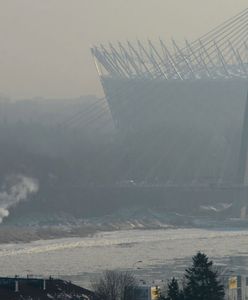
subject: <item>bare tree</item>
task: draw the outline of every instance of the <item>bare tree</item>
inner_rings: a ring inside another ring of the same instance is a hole
[[[98,280],[98,281],[93,284],[93,288],[97,299],[102,300],[130,300],[134,299],[134,289],[136,281],[133,275],[129,272],[123,272],[108,270],[103,273],[103,274]]]

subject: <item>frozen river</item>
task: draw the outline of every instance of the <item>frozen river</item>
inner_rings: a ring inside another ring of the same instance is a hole
[[[191,256],[195,254],[198,250],[204,251],[207,255],[217,263],[227,265],[232,269],[244,273],[248,268],[248,230],[218,230],[190,229],[172,229],[168,230],[132,230],[107,232],[99,233],[91,237],[81,238],[73,238],[39,241],[29,243],[9,244],[0,245],[0,270],[2,276],[8,275],[12,276],[16,274],[25,276],[28,274],[33,274],[45,276],[53,275],[62,277],[87,286],[90,280],[104,269],[133,269],[138,278],[146,281],[150,281],[154,279],[163,279],[174,272],[181,272],[189,264]]]

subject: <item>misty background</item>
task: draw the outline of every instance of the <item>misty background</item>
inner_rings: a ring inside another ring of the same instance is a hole
[[[4,276],[18,274],[25,277],[29,274],[55,275],[83,285],[106,268],[134,270],[140,278],[155,280],[175,271],[183,270],[194,252],[201,249],[236,272],[247,273],[246,243],[248,219],[247,200],[248,190],[236,182],[236,169],[239,156],[247,91],[247,79],[196,81],[191,87],[191,81],[180,82],[151,81],[148,85],[145,79],[135,90],[122,82],[115,84],[115,77],[109,89],[120,108],[120,120],[129,131],[118,131],[114,124],[95,66],[90,50],[91,46],[111,43],[151,39],[156,42],[160,38],[167,42],[173,37],[180,47],[185,38],[190,42],[247,8],[247,0],[0,0],[0,242],[1,246],[0,257],[1,271]]]
[[[159,36],[164,39],[170,39],[172,35],[179,43],[186,37],[190,40],[195,38],[208,31],[227,19],[246,8],[247,0],[189,0],[185,1],[179,0],[77,0],[70,1],[66,0],[0,0],[0,93],[13,98],[28,98],[37,96],[62,98],[75,97],[87,94],[102,95],[102,91],[89,49],[91,45],[107,41],[143,39],[150,38],[156,40]]]
[[[183,171],[180,165],[181,135],[171,151],[170,159],[165,159],[164,145],[170,143],[171,136],[177,136],[177,132],[171,131],[169,138],[163,128],[148,128],[143,132],[132,132],[128,135],[121,135],[114,129],[113,122],[95,67],[90,51],[91,45],[112,41],[121,41],[152,38],[156,40],[160,37],[168,41],[173,36],[180,44],[186,36],[190,41],[207,32],[227,19],[246,8],[246,1],[199,1],[194,0],[182,1],[139,0],[135,1],[108,0],[100,1],[73,0],[35,1],[27,0],[17,1],[0,1],[0,152],[0,196],[6,195],[0,204],[1,217],[4,224],[23,217],[36,219],[38,213],[70,213],[82,217],[95,217],[108,214],[119,208],[127,208],[133,204],[133,198],[139,200],[141,206],[154,205],[154,199],[164,200],[164,192],[160,185],[173,184],[171,178],[179,178],[183,182],[186,177],[191,179],[185,182],[192,184],[192,178],[190,170],[199,165],[195,153],[189,150],[190,157],[183,160]],[[10,177],[37,183],[38,189],[31,189],[25,184],[27,192],[21,200],[5,202],[13,195],[4,188]],[[209,174],[219,172],[221,162],[219,158],[228,147],[216,137],[217,145],[214,159],[210,156],[212,164],[206,163]],[[202,141],[194,138],[194,130],[184,139],[190,142],[193,138],[196,144],[210,152]],[[232,170],[237,157],[230,156],[228,168]],[[226,140],[234,145],[230,152],[236,152],[238,143]],[[207,119],[201,124],[203,129],[207,128],[206,124],[213,123]],[[206,156],[205,152],[196,147],[196,152]],[[240,89],[242,102],[246,91]],[[236,121],[240,130],[240,120],[235,116]],[[150,190],[138,189],[150,185]],[[243,104],[238,107],[238,111],[243,109]],[[233,128],[233,136],[238,136]],[[26,202],[26,194],[31,201]],[[162,216],[155,215],[156,220]],[[228,181],[232,177],[228,173]]]

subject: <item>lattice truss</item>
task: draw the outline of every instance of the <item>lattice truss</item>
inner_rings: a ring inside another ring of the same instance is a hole
[[[183,47],[178,45],[173,38],[169,46],[161,38],[155,45],[149,38],[145,44],[138,40],[134,43],[127,41],[126,44],[119,42],[114,46],[111,42],[106,46],[101,44],[91,48],[98,72],[100,76],[106,75],[114,77],[127,78],[144,78],[155,79],[159,78],[167,80],[175,79],[180,80],[210,78],[214,79],[219,78],[234,78],[232,77],[244,78],[248,78],[248,44],[247,40],[248,36],[248,8],[230,19],[196,40],[192,42],[186,40]]]

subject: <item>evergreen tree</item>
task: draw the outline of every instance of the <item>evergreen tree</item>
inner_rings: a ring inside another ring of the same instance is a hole
[[[192,267],[188,268],[185,275],[186,283],[184,289],[184,296],[186,300],[224,300],[224,289],[223,285],[219,282],[218,277],[217,271],[213,271],[213,262],[209,260],[207,256],[203,253],[199,252],[193,257],[193,263]]]
[[[171,281],[168,283],[167,298],[165,299],[170,300],[181,300],[183,297],[182,293],[179,288],[178,281],[173,277]]]

